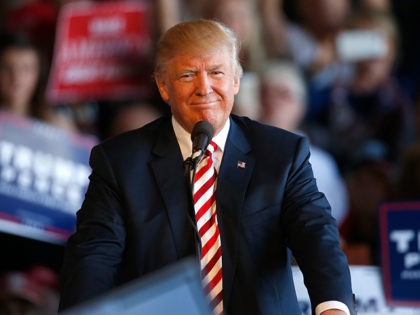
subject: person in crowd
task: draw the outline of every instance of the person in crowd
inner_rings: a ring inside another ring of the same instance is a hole
[[[258,0],[258,11],[261,21],[262,34],[265,48],[268,58],[285,58],[287,55],[287,42],[286,38],[287,32],[286,32],[289,22],[284,9],[284,4],[283,0]]]
[[[261,114],[260,118],[261,122],[301,134],[305,132],[301,129],[307,108],[307,96],[306,83],[303,75],[300,69],[293,63],[289,61],[276,59],[267,61],[263,70],[260,75],[261,91]],[[339,224],[346,215],[348,208],[348,199],[346,187],[337,165],[333,157],[326,151],[316,145],[310,144],[311,155],[309,161],[312,165],[313,170],[319,190],[324,192],[331,205],[333,215]]]
[[[170,105],[171,113],[137,130],[108,139],[94,148],[90,159],[92,172],[85,200],[77,215],[77,230],[68,242],[62,270],[60,309],[65,309],[108,291],[121,283],[143,276],[186,257],[196,255],[201,267],[203,288],[214,314],[296,314],[300,312],[293,284],[291,269],[291,253],[304,274],[314,313],[324,315],[355,314],[349,269],[345,254],[341,251],[337,227],[325,195],[318,191],[309,161],[309,147],[306,138],[284,130],[261,124],[248,118],[231,115],[234,99],[239,90],[242,70],[238,58],[238,42],[232,30],[220,23],[210,20],[195,20],[180,23],[169,29],[158,42],[154,76],[162,99]],[[210,143],[197,148],[200,139]]]
[[[390,13],[392,8],[392,5],[391,0],[358,0],[357,3],[357,7],[363,8],[365,10],[370,10],[379,12]]]
[[[156,104],[147,99],[140,99],[116,104],[101,104],[109,107],[100,118],[99,132],[100,136],[99,138],[103,140],[107,138],[112,137],[124,132],[139,128],[156,119],[169,111],[166,104]]]
[[[5,315],[41,315],[41,298],[38,292],[40,291],[40,287],[34,282],[23,272],[8,272],[0,276],[0,314]]]
[[[348,77],[351,73],[351,69],[348,63],[338,58],[337,52],[336,41],[345,24],[347,18],[352,10],[352,0],[299,0],[292,3],[296,15],[293,20],[283,13],[283,1],[273,0],[261,0],[261,12],[264,23],[264,30],[268,39],[267,43],[271,58],[291,58],[304,72],[308,85],[308,101],[307,118],[316,121],[324,108],[330,87],[336,80]]]
[[[184,21],[203,18],[204,17],[204,13],[207,9],[208,5],[211,0],[176,0],[177,4],[178,2],[178,7],[181,13],[180,16],[181,16],[181,20]]]
[[[226,25],[234,31],[240,43],[240,61],[244,72],[257,72],[266,57],[263,41],[261,35],[261,23],[257,8],[254,1],[246,0],[219,0],[209,2],[208,6],[204,13],[204,18],[214,19]]]
[[[39,285],[39,289],[38,293],[40,297],[41,307],[42,311],[41,312],[42,315],[56,315],[58,311],[59,301],[59,276],[55,270],[48,266],[41,264],[34,264],[27,270],[25,272],[30,280],[38,284]]]
[[[9,5],[5,12],[6,14],[2,27],[12,32],[18,32],[26,34],[48,60],[52,59],[55,32],[58,12],[58,8],[55,2],[57,0],[25,0],[16,2],[6,1],[13,3],[13,5]]]
[[[21,271],[6,271],[0,277],[0,315],[53,315],[57,314],[59,297],[58,296],[58,275],[48,267],[41,265],[35,265],[27,270]]]
[[[260,68],[266,59],[266,52],[262,37],[260,16],[258,13],[258,8],[254,0],[218,0],[216,1],[210,1],[204,14],[204,17],[217,20],[224,24],[233,30],[238,38],[240,43],[240,48],[239,57],[243,71],[241,82],[242,86],[235,100],[234,112],[235,114],[247,116],[251,118],[257,118],[259,109],[258,102],[258,79],[257,74],[260,70]]]
[[[329,148],[343,168],[352,163],[351,159],[370,142],[381,143],[386,151],[386,159],[391,162],[396,163],[401,149],[413,141],[415,133],[413,109],[414,104],[402,88],[394,73],[394,67],[397,57],[398,33],[396,25],[391,15],[379,12],[362,10],[355,12],[349,20],[348,29],[354,31],[371,32],[376,38],[369,47],[364,47],[370,50],[354,61],[354,73],[350,80],[337,82],[330,91],[330,99],[325,119],[330,137],[330,143]]]
[[[401,154],[399,175],[397,181],[396,194],[397,198],[401,200],[414,201],[420,201],[420,142],[418,141],[405,148]]]
[[[391,10],[394,17],[398,24],[398,29],[400,34],[398,62],[397,61],[396,73],[401,82],[403,83],[402,86],[408,95],[409,94],[415,101],[416,94],[420,87],[420,60],[418,57],[420,54],[420,43],[418,40],[418,13],[420,10],[420,1],[414,0],[407,0],[403,1],[395,0],[391,0]]]
[[[19,115],[37,119],[57,126],[69,130],[74,131],[78,130],[71,118],[63,113],[56,110],[49,104],[45,101],[45,89],[47,74],[46,63],[36,45],[34,45],[24,33],[13,33],[4,31],[0,33],[0,109]]]
[[[154,120],[161,116],[161,114],[157,108],[151,104],[147,103],[135,103],[124,106],[118,110],[114,118],[112,123],[110,132],[111,136],[117,135],[126,131],[132,130],[141,127]]]
[[[299,22],[295,26],[302,32],[303,40],[295,46],[291,42],[291,53],[297,53],[296,62],[304,67],[305,71],[309,73],[310,77],[321,76],[323,72],[333,68],[337,57],[335,51],[335,40],[342,29],[348,16],[351,12],[351,2],[348,0],[299,0],[297,4],[297,9]],[[305,41],[307,46],[301,46]]]
[[[348,213],[339,227],[343,248],[349,260],[350,264],[373,265],[380,265],[379,218],[378,212],[380,203],[393,199],[395,195],[394,190],[395,166],[390,163],[380,155],[376,156],[366,152],[351,167],[346,174],[346,181],[348,189],[349,201],[349,208]]]

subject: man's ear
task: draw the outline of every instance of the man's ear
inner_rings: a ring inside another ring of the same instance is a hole
[[[155,81],[156,83],[160,94],[162,99],[167,103],[169,102],[169,96],[167,88],[165,82],[161,78],[157,77],[156,76]]]
[[[235,76],[234,79],[234,95],[237,95],[239,91],[240,85],[240,76]]]

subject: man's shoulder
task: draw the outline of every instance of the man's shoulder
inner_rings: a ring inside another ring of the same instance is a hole
[[[244,116],[230,115],[233,121],[245,134],[249,141],[254,141],[259,142],[264,139],[271,140],[281,141],[283,143],[284,141],[289,142],[298,142],[303,136],[283,129],[262,123]]]
[[[264,160],[263,165],[270,165],[277,164],[281,161],[291,161],[298,158],[303,159],[307,158],[309,153],[309,141],[302,135],[293,133],[289,131],[279,128],[264,124],[246,117],[242,117],[232,116],[233,125],[231,137],[231,141],[237,144],[237,146],[252,151],[255,158]]]
[[[112,137],[100,142],[98,146],[100,146],[106,151],[114,151],[123,152],[127,150],[139,149],[143,149],[146,147],[151,147],[156,140],[160,133],[166,130],[170,131],[170,116],[163,116],[149,123],[142,127],[128,131],[122,133]]]

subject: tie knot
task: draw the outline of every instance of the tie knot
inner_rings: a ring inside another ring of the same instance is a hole
[[[211,141],[207,147],[206,152],[206,154],[211,156],[217,149],[218,147],[216,143],[212,141]]]

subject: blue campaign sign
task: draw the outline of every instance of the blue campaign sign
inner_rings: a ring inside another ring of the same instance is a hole
[[[395,305],[420,306],[420,201],[418,202],[389,202],[385,203],[380,206],[380,220],[382,249],[382,270],[385,289],[385,296],[388,304]]]
[[[39,240],[58,244],[63,243],[74,230],[75,226],[75,213],[80,207],[87,187],[90,170],[88,163],[90,151],[96,140],[92,137],[66,131],[45,123],[0,111],[0,231]]]

